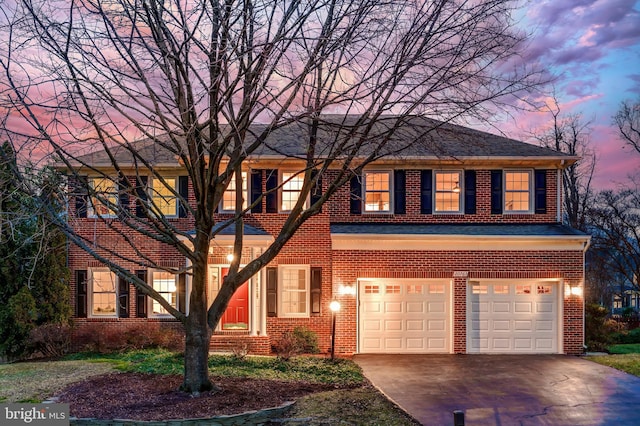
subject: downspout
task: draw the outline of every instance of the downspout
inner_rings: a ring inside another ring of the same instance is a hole
[[[557,192],[556,190],[557,200],[557,222],[562,224],[562,213],[563,205],[562,201],[563,183],[563,177],[562,179],[563,173],[565,160],[561,160],[561,166],[558,170],[557,179]]]

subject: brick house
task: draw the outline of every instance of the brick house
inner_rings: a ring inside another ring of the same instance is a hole
[[[331,300],[338,300],[342,307],[336,315],[336,353],[583,353],[584,336],[584,254],[589,242],[588,236],[561,224],[561,170],[578,159],[562,153],[459,126],[441,125],[432,134],[434,145],[418,144],[401,156],[391,156],[365,168],[324,205],[322,213],[311,218],[269,265],[238,289],[212,339],[211,349],[226,349],[245,343],[253,353],[268,353],[275,340],[298,325],[316,331],[322,352],[331,346]],[[242,264],[264,251],[282,225],[289,205],[296,200],[296,161],[281,154],[296,148],[296,129],[281,129],[270,136],[272,151],[253,156],[243,170],[245,200],[262,199],[246,217]],[[69,265],[73,272],[71,284],[78,330],[98,322],[117,329],[136,323],[155,323],[179,327],[179,323],[153,302],[75,245],[69,247]],[[95,217],[109,215],[108,209],[97,213],[80,193],[68,209],[74,225],[86,238],[119,250],[122,237]],[[124,266],[148,282],[176,307],[188,312],[189,278],[123,262]],[[194,200],[193,188],[178,161],[158,146],[140,140],[139,151],[154,166],[162,169],[166,179],[185,199]],[[213,299],[227,267],[234,230],[232,226],[218,232],[209,254],[208,294]],[[133,232],[129,237],[154,261],[165,267],[185,268],[185,259],[173,249]],[[165,214],[175,228],[187,233],[194,220],[179,203],[165,196]],[[118,160],[131,179],[153,191],[154,182],[139,174],[125,151]],[[82,158],[97,171],[111,167],[104,152],[99,151]],[[220,220],[231,217],[235,197],[230,190],[217,210]],[[113,202],[126,203],[132,211],[139,207],[125,196],[114,196]],[[106,184],[96,179],[95,188]],[[136,256],[132,249],[123,256]],[[284,181],[291,182],[273,192]]]

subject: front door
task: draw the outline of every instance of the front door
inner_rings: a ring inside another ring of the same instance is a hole
[[[224,330],[248,330],[249,319],[248,316],[248,303],[249,299],[248,294],[248,283],[244,282],[237,290],[232,297],[225,312],[224,313],[221,322],[221,328]],[[228,268],[221,268],[222,275],[223,279],[228,274]]]

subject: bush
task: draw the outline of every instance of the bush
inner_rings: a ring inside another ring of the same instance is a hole
[[[274,351],[279,359],[286,361],[297,355],[304,353],[319,353],[316,333],[305,327],[297,327],[292,331],[286,331],[278,341],[277,340],[273,347]]]
[[[39,353],[46,357],[61,357],[69,352],[71,345],[71,326],[64,324],[57,324],[49,323],[37,327],[31,331],[29,339],[30,344],[34,352]]]
[[[607,309],[597,304],[589,304],[585,306],[585,336],[588,349],[592,351],[603,351],[613,342],[612,335],[618,329],[618,323],[607,318],[609,313]]]
[[[36,325],[37,315],[36,302],[29,289],[26,286],[19,289],[0,310],[0,353],[13,361],[27,356],[31,353],[29,345],[29,335]]]
[[[112,327],[110,323],[92,323],[84,326],[74,334],[79,351],[84,351],[104,353],[129,350],[156,348],[163,348],[174,351],[184,349],[184,336],[173,328],[161,327],[159,323],[137,323],[124,326]]]
[[[319,353],[318,342],[317,334],[313,331],[305,327],[300,326],[293,329],[293,335],[298,341],[301,346],[302,353],[315,354]]]
[[[640,327],[632,330],[624,330],[613,334],[612,337],[613,342],[619,344],[640,344]]]

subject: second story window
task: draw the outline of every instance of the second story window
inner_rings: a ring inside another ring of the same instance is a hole
[[[235,176],[232,176],[231,180],[228,186],[223,195],[223,199],[220,208],[221,211],[226,212],[235,212],[236,206],[236,183]],[[242,194],[243,202],[242,206],[243,210],[247,208],[247,193],[248,189],[247,176],[247,172],[242,172]]]
[[[364,212],[391,212],[391,172],[365,172],[364,175],[365,186],[364,197]]]
[[[91,192],[91,197],[88,212],[88,217],[115,217],[116,214],[113,208],[118,202],[118,198],[117,187],[114,181],[108,178],[90,178]]]
[[[159,213],[167,217],[177,217],[178,200],[176,196],[176,178],[165,178],[162,180],[158,178],[152,179],[151,190],[151,201]]]
[[[281,178],[282,180],[280,211],[286,212],[291,211],[297,202],[300,196],[304,181],[304,174],[293,172],[282,172]]]
[[[458,171],[437,171],[434,173],[435,179],[435,212],[451,212],[456,213],[461,212],[461,191],[462,173]]]
[[[531,212],[531,173],[528,171],[504,171],[504,207],[506,212]]]

